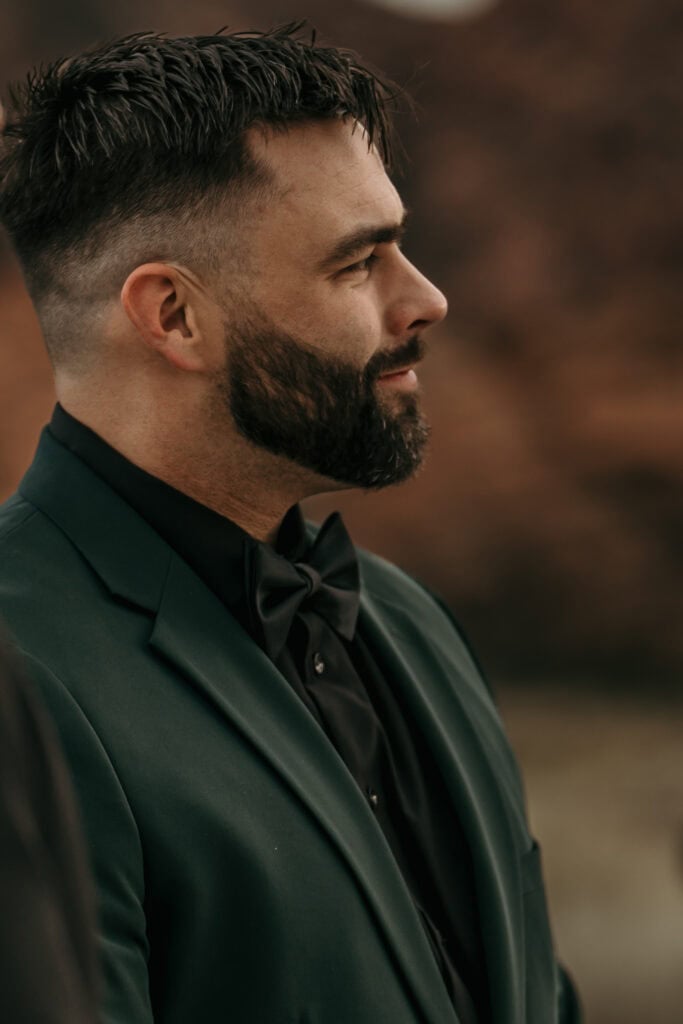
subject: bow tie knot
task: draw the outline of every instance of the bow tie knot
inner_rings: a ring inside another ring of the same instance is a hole
[[[296,562],[292,564],[296,570],[303,579],[306,586],[307,590],[304,600],[311,598],[319,591],[322,585],[322,576],[313,566],[300,562]]]
[[[342,636],[349,640],[353,639],[359,608],[360,577],[356,552],[339,513],[333,513],[326,519],[306,556],[306,561],[293,562],[263,543],[255,544],[251,556],[249,593],[252,624],[261,644],[272,659],[276,659],[285,645],[295,617],[302,608],[318,613]]]

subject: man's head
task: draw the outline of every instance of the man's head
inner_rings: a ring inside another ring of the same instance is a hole
[[[179,39],[140,34],[53,66],[29,79],[8,117],[0,176],[0,214],[14,240],[42,323],[58,380],[77,388],[106,380],[113,397],[151,418],[164,403],[192,408],[205,430],[229,427],[257,447],[329,480],[374,487],[404,478],[416,467],[427,435],[410,375],[379,381],[380,374],[415,363],[422,353],[421,331],[445,314],[444,298],[408,263],[398,247],[405,212],[386,171],[391,155],[387,86],[344,51],[307,44],[287,28],[276,32]]]
[[[130,270],[145,261],[172,259],[203,275],[239,254],[239,217],[248,198],[276,193],[268,172],[248,151],[245,134],[256,125],[279,131],[299,122],[342,116],[361,121],[386,160],[390,153],[389,127],[383,100],[385,86],[342,51],[305,45],[289,28],[269,34],[240,34],[174,39],[152,34],[132,36],[32,73],[25,84],[14,91],[4,133],[1,173],[0,214],[16,246],[56,364],[67,359],[91,307],[119,292]]]

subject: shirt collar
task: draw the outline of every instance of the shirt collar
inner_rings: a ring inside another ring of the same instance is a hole
[[[216,594],[243,625],[248,626],[246,566],[248,548],[260,543],[234,522],[193,499],[137,466],[106,442],[57,403],[48,428],[53,437],[84,462],[136,510]],[[303,514],[296,503],[286,514],[279,529],[275,547],[276,552],[293,561],[301,560],[309,546]]]

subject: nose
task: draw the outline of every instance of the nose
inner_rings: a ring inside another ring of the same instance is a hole
[[[398,336],[411,331],[422,330],[444,319],[448,310],[448,303],[442,292],[434,285],[401,253],[401,258],[404,264],[404,272],[396,283],[395,297],[388,309],[388,328],[391,333]]]

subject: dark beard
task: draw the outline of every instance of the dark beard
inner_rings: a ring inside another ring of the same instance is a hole
[[[424,354],[424,342],[416,335],[399,349],[375,353],[362,371],[337,358],[322,356],[270,323],[249,323],[239,334],[231,331],[228,346],[229,360],[218,386],[240,433],[256,445],[337,482],[366,489],[377,489],[404,481],[415,473],[423,459],[430,430],[420,411],[415,393],[396,392],[392,396],[394,409],[385,408],[376,390],[379,375],[420,360]]]

